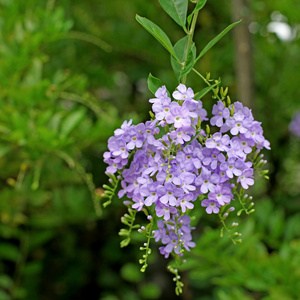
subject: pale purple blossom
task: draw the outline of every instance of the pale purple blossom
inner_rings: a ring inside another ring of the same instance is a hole
[[[179,100],[192,100],[194,97],[194,93],[192,89],[191,88],[187,88],[184,84],[180,84],[177,88],[177,91],[174,91],[172,95],[174,99]]]
[[[245,169],[239,177],[238,176],[237,182],[240,182],[243,188],[246,189],[247,189],[254,184],[253,173],[253,169]]]
[[[210,121],[211,125],[215,126],[220,127],[223,125],[224,121],[223,119],[227,120],[230,116],[230,112],[228,108],[223,105],[225,104],[221,101],[217,101],[219,102],[213,106],[212,114],[214,115],[211,119]]]
[[[213,200],[210,200],[206,199],[201,202],[201,206],[206,207],[206,212],[209,214],[213,213],[212,212],[216,214],[219,212],[220,205],[217,201]]]

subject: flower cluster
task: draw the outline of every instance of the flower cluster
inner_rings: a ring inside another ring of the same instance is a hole
[[[121,189],[117,195],[121,198],[126,195],[131,201],[131,207],[140,212],[144,207],[156,217],[158,229],[154,232],[154,238],[166,246],[160,247],[160,252],[167,258],[171,252],[181,255],[183,249],[188,250],[196,245],[191,241],[191,234],[190,219],[187,214],[199,201],[208,214],[219,213],[221,206],[228,205],[234,198],[233,190],[240,184],[243,189],[247,189],[254,184],[254,165],[249,159],[249,154],[261,148],[271,149],[269,143],[264,137],[261,123],[254,120],[251,110],[244,106],[239,102],[227,105],[220,100],[213,107],[210,119],[200,100],[194,100],[195,96],[192,89],[180,84],[172,95],[173,101],[164,85],[155,92],[155,98],[149,100],[152,105],[153,116],[152,120],[136,125],[126,121],[121,126],[108,141],[109,152],[104,153],[104,160],[108,165],[106,173],[117,173],[121,178]],[[213,128],[215,133],[212,133],[208,122]]]
[[[289,128],[290,132],[294,134],[296,137],[300,138],[300,112],[299,112],[297,113],[296,113],[292,119],[291,124],[290,122]]]

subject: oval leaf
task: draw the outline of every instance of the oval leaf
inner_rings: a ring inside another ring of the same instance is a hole
[[[227,33],[228,32],[239,23],[241,22],[241,20],[239,21],[234,23],[225,28],[222,32],[209,42],[204,48],[199,55],[196,60],[196,62],[209,50]]]
[[[151,34],[157,39],[162,46],[166,48],[169,53],[173,56],[176,57],[173,47],[173,46],[170,40],[163,30],[158,26],[154,23],[146,18],[136,15],[136,20]]]
[[[75,111],[66,116],[66,117],[63,121],[61,126],[60,137],[62,138],[66,138],[76,127],[84,118],[86,113],[86,111],[85,109],[82,109]]]
[[[163,8],[171,17],[177,24],[184,28],[185,28],[186,20],[188,5],[188,1],[186,0],[159,0],[159,2]]]
[[[147,84],[148,82],[148,88],[155,96],[156,90],[157,92],[158,88],[162,87],[163,84],[162,83],[160,79],[155,77],[150,73],[148,77]]]

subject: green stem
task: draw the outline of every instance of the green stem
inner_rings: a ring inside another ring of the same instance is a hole
[[[236,245],[236,241],[235,241],[230,233],[230,230],[225,223],[221,214],[222,213],[217,214],[219,215],[219,217],[224,229],[227,231],[228,235],[232,241],[234,245],[235,243]]]
[[[192,70],[209,86],[211,86],[211,85],[207,79],[206,81],[206,78],[200,73],[195,69],[193,68]],[[215,93],[215,97],[216,96],[218,100],[222,100],[219,96],[219,95]]]
[[[153,219],[151,219],[146,232],[147,241],[146,245],[144,249],[145,251],[145,255],[143,257],[143,265],[140,271],[144,273],[148,265],[147,262],[148,256],[151,254],[150,243],[151,238],[153,238],[152,231],[153,223]]]
[[[191,27],[188,34],[188,43],[184,65],[183,67],[184,67],[187,61],[187,59],[188,53],[193,41],[193,39],[196,23],[198,17],[198,13],[200,12],[196,12],[193,16],[192,23],[191,22]],[[184,84],[186,83],[187,75],[184,75],[182,79],[182,84]]]

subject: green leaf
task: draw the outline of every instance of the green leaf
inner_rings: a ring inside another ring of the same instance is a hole
[[[0,260],[7,260],[15,262],[19,259],[20,256],[18,248],[14,245],[7,243],[1,243],[0,246]]]
[[[129,237],[125,239],[120,242],[120,247],[123,248],[128,246],[130,242],[130,238]]]
[[[234,23],[225,28],[222,32],[209,42],[200,53],[196,60],[196,62],[209,50],[227,33],[228,32],[239,23],[241,22],[241,20],[239,21]]]
[[[155,94],[158,89],[159,88],[163,86],[163,85],[160,79],[155,77],[150,73],[148,77],[147,84],[148,82],[148,88],[155,96]]]
[[[195,95],[194,99],[196,100],[200,100],[202,98],[211,90],[215,87],[220,84],[220,81],[219,81],[214,84],[205,88]]]
[[[3,288],[8,289],[13,285],[13,281],[12,278],[5,274],[1,274],[3,275],[0,275],[0,287]],[[1,300],[1,296],[0,298]]]
[[[186,0],[159,0],[159,2],[163,8],[171,17],[175,22],[183,28],[185,28],[186,20],[188,5],[188,1]]]
[[[178,79],[179,83],[182,77],[190,72],[194,65],[195,60],[196,56],[196,48],[194,44],[193,43],[189,49],[188,48],[188,36],[185,36],[185,37],[181,39],[175,44],[174,49],[175,52],[177,57],[182,64],[186,64],[184,66],[182,65],[178,62],[171,56],[171,64],[176,77]]]
[[[149,33],[155,37],[162,46],[166,48],[166,49],[172,56],[176,57],[173,47],[173,46],[170,40],[163,30],[158,26],[154,23],[146,18],[136,15],[136,19]]]
[[[63,121],[61,126],[60,137],[63,138],[67,137],[85,117],[86,111],[85,109],[79,109],[81,110],[77,110],[69,114]]]
[[[196,6],[193,11],[188,17],[187,22],[188,20],[188,24],[190,24],[193,16],[196,12],[200,11],[205,5],[207,1],[208,0],[199,0]]]

